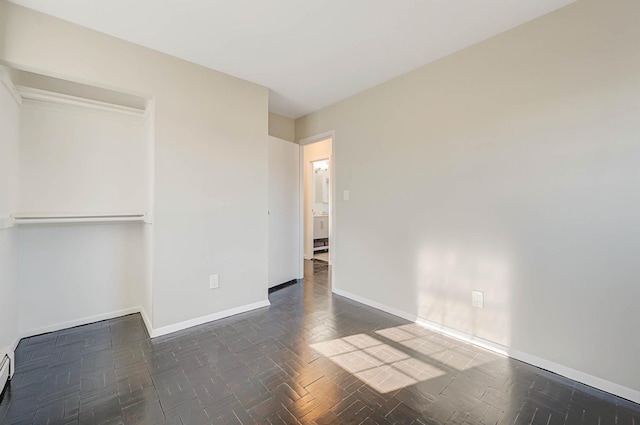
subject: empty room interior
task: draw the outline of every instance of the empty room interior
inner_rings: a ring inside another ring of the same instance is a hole
[[[0,0],[0,425],[21,424],[448,424],[640,424],[640,3],[636,0],[463,0],[243,1]]]

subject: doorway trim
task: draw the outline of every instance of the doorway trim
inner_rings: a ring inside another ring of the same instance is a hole
[[[335,212],[336,191],[335,170],[335,148],[336,144],[335,129],[302,139],[297,142],[300,146],[299,153],[299,165],[300,211],[300,223],[299,260],[301,277],[304,277],[304,228],[305,222],[304,199],[304,146],[329,139],[331,140],[330,175],[330,181],[331,193],[329,215],[329,237],[330,243],[329,256],[330,274],[332,275],[333,266],[335,265],[335,249],[336,245],[335,231],[336,227]]]

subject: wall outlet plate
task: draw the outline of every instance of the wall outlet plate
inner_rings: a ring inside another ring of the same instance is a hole
[[[484,308],[484,299],[483,292],[479,291],[472,290],[471,293],[471,305],[474,307],[480,308]]]

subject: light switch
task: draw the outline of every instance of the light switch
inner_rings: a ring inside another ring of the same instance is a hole
[[[472,298],[471,303],[473,307],[484,308],[483,292],[473,290],[471,291],[472,295]]]
[[[344,201],[348,201],[350,198],[349,190],[344,190],[343,193],[343,199]]]
[[[209,288],[212,289],[217,289],[219,286],[219,275],[211,275],[209,278]]]

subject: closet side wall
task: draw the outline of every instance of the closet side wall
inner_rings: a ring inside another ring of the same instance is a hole
[[[13,227],[3,228],[9,225],[9,217],[18,202],[18,182],[19,128],[20,112],[18,104],[9,92],[6,86],[0,83],[0,136],[0,362],[5,353],[11,354],[18,342],[18,302],[19,296],[18,283],[18,240],[17,229]]]

